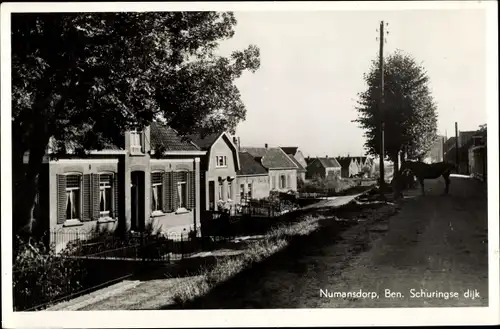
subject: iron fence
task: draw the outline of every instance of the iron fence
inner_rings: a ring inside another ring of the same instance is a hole
[[[190,257],[203,250],[200,231],[182,232],[166,234],[152,234],[145,232],[130,232],[126,234],[105,233],[101,232],[74,230],[59,230],[50,232],[52,245],[49,249],[41,253],[26,248],[16,256],[13,266],[13,283],[14,311],[29,311],[42,309],[51,304],[97,289],[128,277],[152,266],[170,263]]]

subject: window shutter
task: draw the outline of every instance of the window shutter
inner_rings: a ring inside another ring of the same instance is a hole
[[[118,219],[119,211],[119,193],[118,180],[118,176],[115,172],[115,174],[113,174],[113,190],[114,202],[113,204],[111,217]]]
[[[188,209],[194,209],[195,207],[195,171],[191,171],[187,173],[187,178],[188,198],[187,203]]]
[[[86,174],[84,175],[83,176],[82,192],[83,200],[82,199],[83,206],[82,221],[89,221],[91,218],[91,211],[92,207],[91,198],[91,187],[90,189],[91,181],[91,176],[90,174]]]
[[[64,175],[56,175],[57,195],[57,222],[58,224],[62,224],[65,222],[66,218],[66,202],[67,204],[66,195],[66,176]]]
[[[177,210],[179,207],[179,200],[177,182],[178,184],[178,173],[176,172],[172,172],[172,185],[171,183],[172,196],[171,200],[172,200],[173,211]]]
[[[141,152],[144,153],[145,153],[145,133],[143,130],[140,134],[140,138]]]
[[[173,207],[172,204],[172,172],[166,172],[164,173],[163,174],[163,184],[162,189],[163,187],[163,211],[166,212],[171,212]]]
[[[91,174],[91,188],[92,210],[92,214],[91,219],[94,220],[98,220],[100,216],[100,202],[99,195],[100,197],[99,182],[99,175],[97,174]]]

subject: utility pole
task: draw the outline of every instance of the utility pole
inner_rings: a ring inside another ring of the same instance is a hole
[[[457,170],[459,173],[459,137],[458,128],[458,124],[459,123],[455,122],[455,135],[456,137],[455,142],[456,158],[456,162]]]
[[[379,161],[380,175],[380,194],[384,197],[385,183],[385,172],[384,163],[385,153],[384,136],[384,132],[385,124],[383,116],[384,110],[383,108],[384,104],[384,60],[383,56],[384,38],[384,21],[380,21],[379,52],[379,61],[380,83],[379,106],[379,113],[381,120],[380,143],[380,157]],[[397,170],[397,168],[394,169]]]

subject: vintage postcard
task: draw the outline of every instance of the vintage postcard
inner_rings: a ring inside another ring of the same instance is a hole
[[[498,110],[498,4],[492,1],[364,2],[267,2],[103,3],[3,3],[1,8],[2,316],[5,328],[210,327],[499,324]]]

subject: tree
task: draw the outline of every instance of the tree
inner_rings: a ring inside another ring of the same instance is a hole
[[[417,64],[411,56],[397,51],[384,59],[385,70],[384,75],[384,98],[383,113],[379,112],[380,78],[380,73],[378,61],[373,61],[369,72],[363,76],[368,86],[367,90],[359,94],[358,104],[356,108],[358,112],[358,118],[354,120],[365,132],[366,141],[364,145],[369,155],[380,155],[380,130],[382,119],[385,123],[385,137],[384,150],[388,159],[394,162],[396,168],[399,168],[399,154],[403,149],[409,158],[422,158],[430,148],[437,137],[437,120],[436,107],[428,86],[429,80],[426,72],[422,66]],[[399,173],[395,168],[395,176]]]
[[[218,56],[216,52],[219,41],[233,37],[236,20],[232,12],[152,12],[146,13],[35,13],[12,14],[12,130],[14,226],[30,234],[31,230],[30,212],[33,206],[36,190],[36,180],[50,139],[73,142],[78,153],[84,155],[86,150],[101,149],[111,143],[124,145],[123,131],[133,126],[141,127],[155,120],[165,120],[183,136],[198,129],[215,130],[233,130],[238,122],[245,119],[245,108],[234,82],[246,69],[254,73],[260,66],[259,49],[252,45],[241,51],[234,51],[229,58]],[[65,142],[53,145],[56,153],[65,153]],[[29,163],[23,167],[23,155],[29,151]]]

